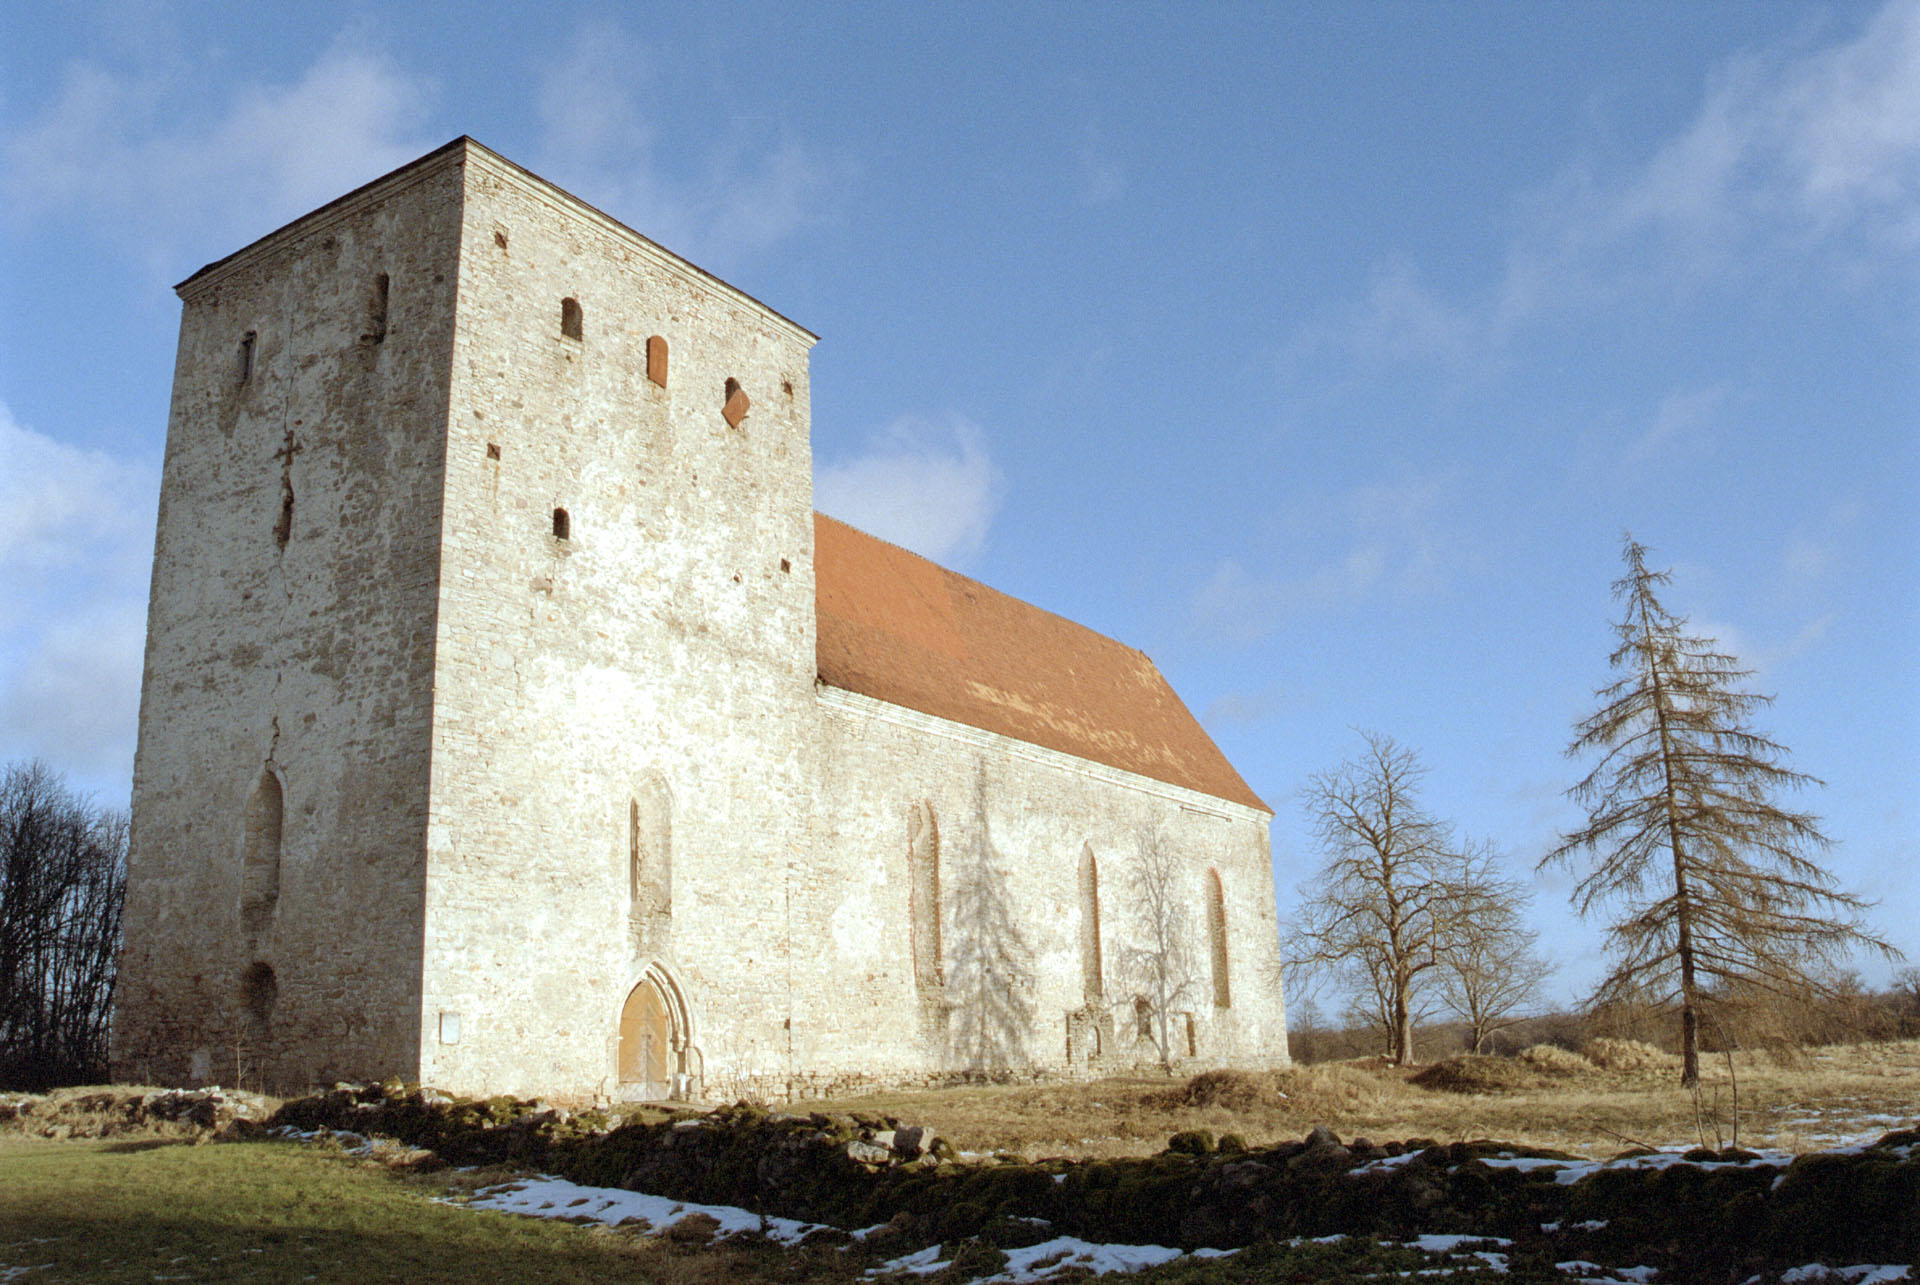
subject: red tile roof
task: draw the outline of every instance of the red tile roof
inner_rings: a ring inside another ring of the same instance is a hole
[[[1143,652],[1023,602],[816,512],[817,665],[825,684],[1270,812],[1254,794]]]

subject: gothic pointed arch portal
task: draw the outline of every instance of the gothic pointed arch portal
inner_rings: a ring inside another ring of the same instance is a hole
[[[627,995],[620,1014],[618,1056],[619,1097],[626,1100],[684,1100],[699,1095],[700,1056],[692,1041],[691,1016],[682,991],[664,967],[651,963]]]

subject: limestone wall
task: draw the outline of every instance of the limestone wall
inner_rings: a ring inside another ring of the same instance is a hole
[[[814,782],[803,774],[813,675],[813,581],[806,331],[516,169],[478,152],[471,158],[450,416],[422,1027],[428,1080],[484,1091],[615,1091],[618,1014],[645,967],[658,962],[697,999],[695,1038],[725,1046],[731,1063],[776,1071],[786,1066],[782,1022],[789,942],[784,871],[802,860]],[[628,875],[637,811],[641,844],[669,860],[669,914],[635,913]],[[648,378],[647,343],[656,335],[667,343],[666,385]],[[736,427],[723,414],[731,379],[751,405]],[[580,338],[563,330],[564,299],[579,303]],[[554,536],[554,509],[567,510],[568,537]]]
[[[442,164],[375,185],[203,272],[186,284],[156,542],[135,779],[129,887],[113,1049],[116,1077],[144,1082],[302,1085],[334,1074],[410,1072],[416,1063],[419,951],[441,466],[460,198],[458,171]]]
[[[794,1024],[795,1061],[808,1085],[939,1078],[959,1073],[1101,1074],[1159,1060],[1157,1017],[1140,1038],[1135,1000],[1168,998],[1170,1050],[1182,1065],[1282,1066],[1287,1061],[1265,813],[850,693],[823,688],[818,711],[822,800],[812,863],[793,900],[813,942]],[[916,967],[911,831],[917,806],[930,812],[938,831],[939,977],[929,988],[924,959]],[[1165,907],[1156,914],[1140,884],[1145,848],[1156,848],[1164,861]],[[1213,925],[1223,921],[1225,974],[1217,991]],[[1215,873],[1225,900],[1218,921],[1209,901]]]
[[[115,1073],[143,1080],[296,1085],[397,1074],[465,1092],[622,1095],[673,1087],[711,1097],[788,1094],[975,1074],[1088,1075],[1159,1059],[1136,1022],[1136,995],[1167,1011],[1171,1047],[1182,1064],[1276,1065],[1286,1059],[1265,813],[818,685],[806,330],[464,139],[207,270],[188,283],[156,552]],[[1144,849],[1164,855],[1169,912],[1147,916],[1135,881]],[[623,1008],[671,1029],[672,1049],[621,1040]],[[1155,924],[1176,932],[1163,988],[1144,963]]]

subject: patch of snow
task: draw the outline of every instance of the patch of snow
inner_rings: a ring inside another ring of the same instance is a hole
[[[1885,1283],[1912,1280],[1911,1269],[1905,1265],[1882,1265],[1860,1264],[1831,1268],[1821,1264],[1808,1264],[1782,1272],[1781,1281],[1791,1285],[1795,1282],[1820,1278],[1836,1274],[1854,1285],[1881,1285]]]
[[[1371,1161],[1356,1168],[1353,1172],[1377,1172],[1389,1170],[1406,1165],[1415,1159],[1419,1152],[1409,1151],[1404,1153]]]
[[[470,1208],[544,1217],[581,1218],[613,1226],[633,1217],[646,1220],[657,1232],[693,1215],[706,1214],[718,1224],[717,1236],[730,1236],[749,1232],[760,1233],[779,1244],[792,1245],[822,1225],[751,1213],[738,1207],[696,1204],[619,1189],[582,1186],[558,1177],[543,1176],[478,1191],[465,1205]]]
[[[1510,1246],[1512,1242],[1506,1238],[1457,1234],[1425,1234],[1403,1243],[1408,1247],[1427,1252],[1449,1252],[1468,1244]]]
[[[940,1258],[941,1245],[937,1244],[890,1261],[865,1273],[869,1277],[891,1272],[908,1272],[920,1275],[929,1275],[944,1268],[948,1261]]]

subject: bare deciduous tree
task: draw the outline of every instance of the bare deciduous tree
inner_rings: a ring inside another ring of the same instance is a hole
[[[1137,835],[1136,858],[1129,871],[1128,886],[1138,933],[1121,954],[1151,1008],[1148,1024],[1163,1068],[1171,1071],[1174,1056],[1169,1020],[1180,1004],[1186,1002],[1197,984],[1188,913],[1189,892],[1177,861],[1158,834],[1143,828]]]
[[[1568,755],[1599,754],[1597,765],[1569,794],[1588,809],[1588,821],[1540,862],[1572,867],[1581,854],[1591,858],[1571,897],[1582,916],[1611,903],[1622,907],[1608,934],[1617,962],[1598,988],[1597,1001],[1644,1000],[1680,1004],[1683,1085],[1697,1083],[1700,1008],[1711,987],[1743,984],[1789,994],[1819,987],[1816,975],[1862,946],[1892,957],[1893,948],[1863,932],[1857,915],[1869,904],[1839,889],[1811,856],[1831,846],[1814,816],[1776,803],[1779,794],[1819,782],[1784,765],[1785,747],[1754,730],[1749,718],[1772,699],[1740,689],[1751,673],[1663,607],[1657,593],[1671,578],[1646,566],[1647,550],[1628,535],[1622,552],[1628,570],[1612,587],[1624,610],[1609,663],[1620,677],[1595,693],[1602,707],[1579,724]]]
[[[1436,981],[1442,1004],[1468,1025],[1471,1050],[1478,1054],[1493,1035],[1525,1020],[1521,1010],[1535,1002],[1551,966],[1534,952],[1538,934],[1526,927],[1523,914],[1529,898],[1519,883],[1502,875],[1493,850],[1484,845],[1466,852],[1453,941],[1442,950]]]
[[[1414,753],[1384,735],[1364,732],[1364,751],[1335,769],[1312,777],[1306,797],[1328,860],[1314,879],[1300,890],[1304,904],[1295,925],[1299,961],[1344,971],[1359,1013],[1380,1026],[1393,1061],[1404,1066],[1414,1061],[1414,1022],[1422,1013],[1429,973],[1439,968],[1463,937],[1464,917],[1470,913],[1469,857],[1454,840],[1451,827],[1422,809],[1416,793],[1425,770]]]
[[[44,763],[10,765],[0,777],[0,1084],[34,1089],[101,1078],[106,1070],[108,1030],[124,893],[127,824],[124,814],[96,807],[73,794]]]

